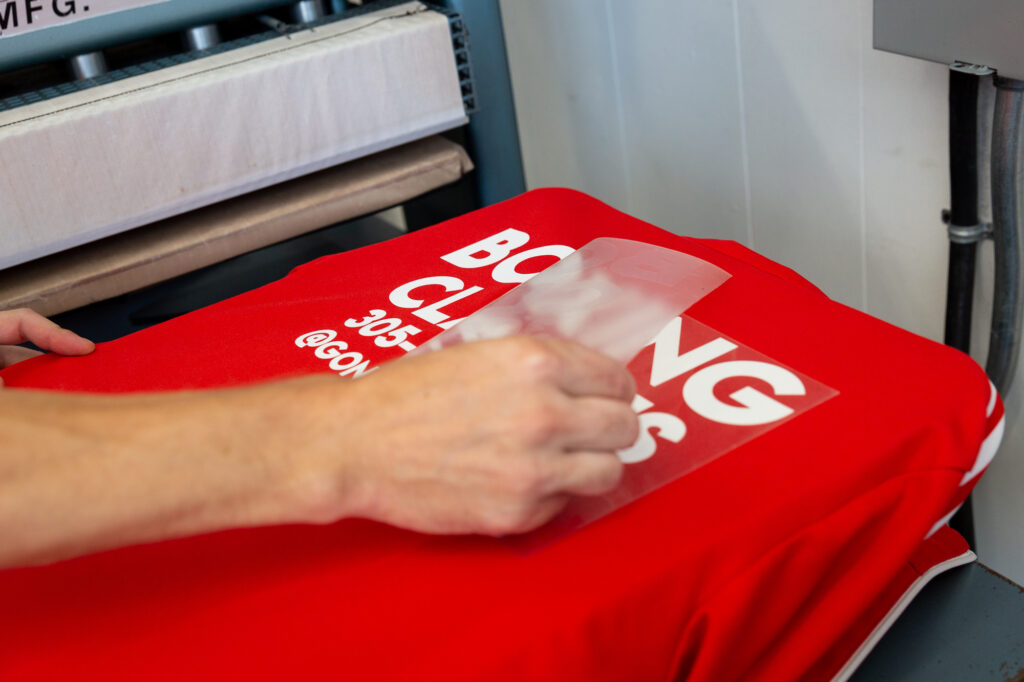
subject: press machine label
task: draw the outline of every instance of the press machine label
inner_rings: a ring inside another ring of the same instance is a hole
[[[70,23],[91,17],[139,7],[167,2],[169,0],[0,0],[0,38],[58,25]]]

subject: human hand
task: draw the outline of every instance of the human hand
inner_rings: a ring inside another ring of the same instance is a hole
[[[327,373],[224,390],[106,396],[42,391],[0,391],[0,429],[11,446],[2,449],[0,465],[23,475],[0,478],[0,567],[42,563],[114,547],[239,527],[368,518],[423,532],[502,535],[528,531],[560,512],[570,496],[600,494],[616,487],[624,468],[614,451],[633,444],[639,423],[630,406],[635,384],[625,368],[606,356],[568,342],[520,337],[473,343],[395,361],[366,376],[346,381]],[[27,311],[0,313],[0,341],[30,340],[61,353],[89,352],[92,344]]]
[[[528,531],[543,524],[562,509],[571,495],[598,495],[616,487],[624,468],[614,451],[631,445],[638,434],[638,419],[629,405],[636,388],[630,373],[619,363],[583,346],[551,339],[521,337],[472,343],[434,353],[404,358],[345,385],[346,398],[322,403],[332,408],[318,417],[331,423],[328,427],[308,425],[306,453],[345,451],[346,466],[339,477],[335,457],[312,456],[303,462],[310,520],[332,521],[346,514],[369,518],[428,533],[480,533],[494,536]]]
[[[0,310],[0,369],[42,353],[14,345],[29,342],[45,350],[55,352],[61,355],[84,355],[92,352],[95,347],[93,343],[68,330],[62,328],[51,321],[29,309]]]

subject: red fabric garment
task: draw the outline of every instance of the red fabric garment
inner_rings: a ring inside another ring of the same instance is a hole
[[[84,358],[41,357],[2,372],[7,386],[111,392],[217,387],[331,369],[316,347],[295,344],[311,331],[330,330],[373,366],[404,353],[344,325],[378,308],[422,330],[408,339],[417,343],[441,331],[438,325],[394,304],[388,295],[402,284],[426,277],[458,278],[463,288],[447,291],[438,283],[414,290],[425,306],[478,285],[482,289],[437,310],[451,319],[465,316],[515,285],[495,280],[495,271],[530,273],[556,261],[551,255],[527,258],[508,271],[508,261],[534,248],[557,245],[577,248],[601,236],[640,240],[688,252],[730,271],[732,278],[686,312],[687,317],[839,393],[682,477],[533,553],[523,554],[512,543],[483,537],[429,537],[367,521],[240,530],[111,551],[46,567],[0,571],[0,680],[344,679],[349,680],[756,680],[827,679],[837,674],[929,569],[966,554],[966,544],[942,523],[975,483],[1000,438],[1003,409],[981,369],[966,356],[831,301],[799,276],[733,243],[677,237],[573,191],[540,190],[392,241],[313,261],[276,283],[113,342]],[[650,387],[650,346],[631,365],[641,394],[655,402],[652,409],[695,421],[680,392],[690,374]],[[466,269],[441,258],[511,228],[530,238],[495,264]],[[687,457],[687,437],[675,444],[652,430],[659,457]]]

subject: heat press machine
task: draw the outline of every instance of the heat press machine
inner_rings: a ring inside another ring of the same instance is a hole
[[[437,3],[241,0],[213,3],[190,0],[99,2],[87,3],[4,3],[0,13],[0,143],[4,151],[0,290],[4,307],[28,306],[51,316],[144,289],[148,292],[122,307],[92,307],[81,319],[101,320],[87,330],[104,339],[139,327],[124,316],[174,296],[212,301],[271,280],[253,274],[262,270],[272,278],[310,256],[399,234],[391,225],[364,217],[406,204],[405,224],[415,227],[450,216],[442,211],[464,211],[520,193],[524,188],[497,2]],[[207,270],[156,294],[147,287],[224,262],[219,273]],[[162,316],[184,311],[175,303]],[[469,23],[476,39],[471,57]]]

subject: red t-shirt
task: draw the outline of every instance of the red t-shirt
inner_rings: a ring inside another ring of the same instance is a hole
[[[831,301],[798,275],[734,243],[678,237],[568,190],[539,190],[395,240],[314,261],[273,284],[110,343],[85,358],[40,357],[2,372],[6,385],[73,391],[118,392],[220,387],[315,371],[356,376],[426,340],[571,251],[600,236],[634,239],[686,252],[726,269],[732,277],[680,317],[630,364],[639,388],[644,436],[627,475],[645,494],[582,527],[574,524],[525,553],[516,543],[481,537],[430,537],[368,521],[239,530],[116,550],[44,567],[0,571],[0,680],[56,679],[637,680],[826,679],[847,673],[931,573],[972,558],[961,538],[943,525],[992,457],[1002,431],[1003,407],[983,373],[969,357]],[[769,423],[745,424],[739,410],[752,391],[778,408]],[[688,370],[677,358],[710,341],[724,352]],[[799,381],[805,393],[783,390],[753,367],[770,367]],[[649,476],[670,461],[693,461]],[[691,398],[704,385],[705,408]],[[702,447],[721,450],[702,460]]]

